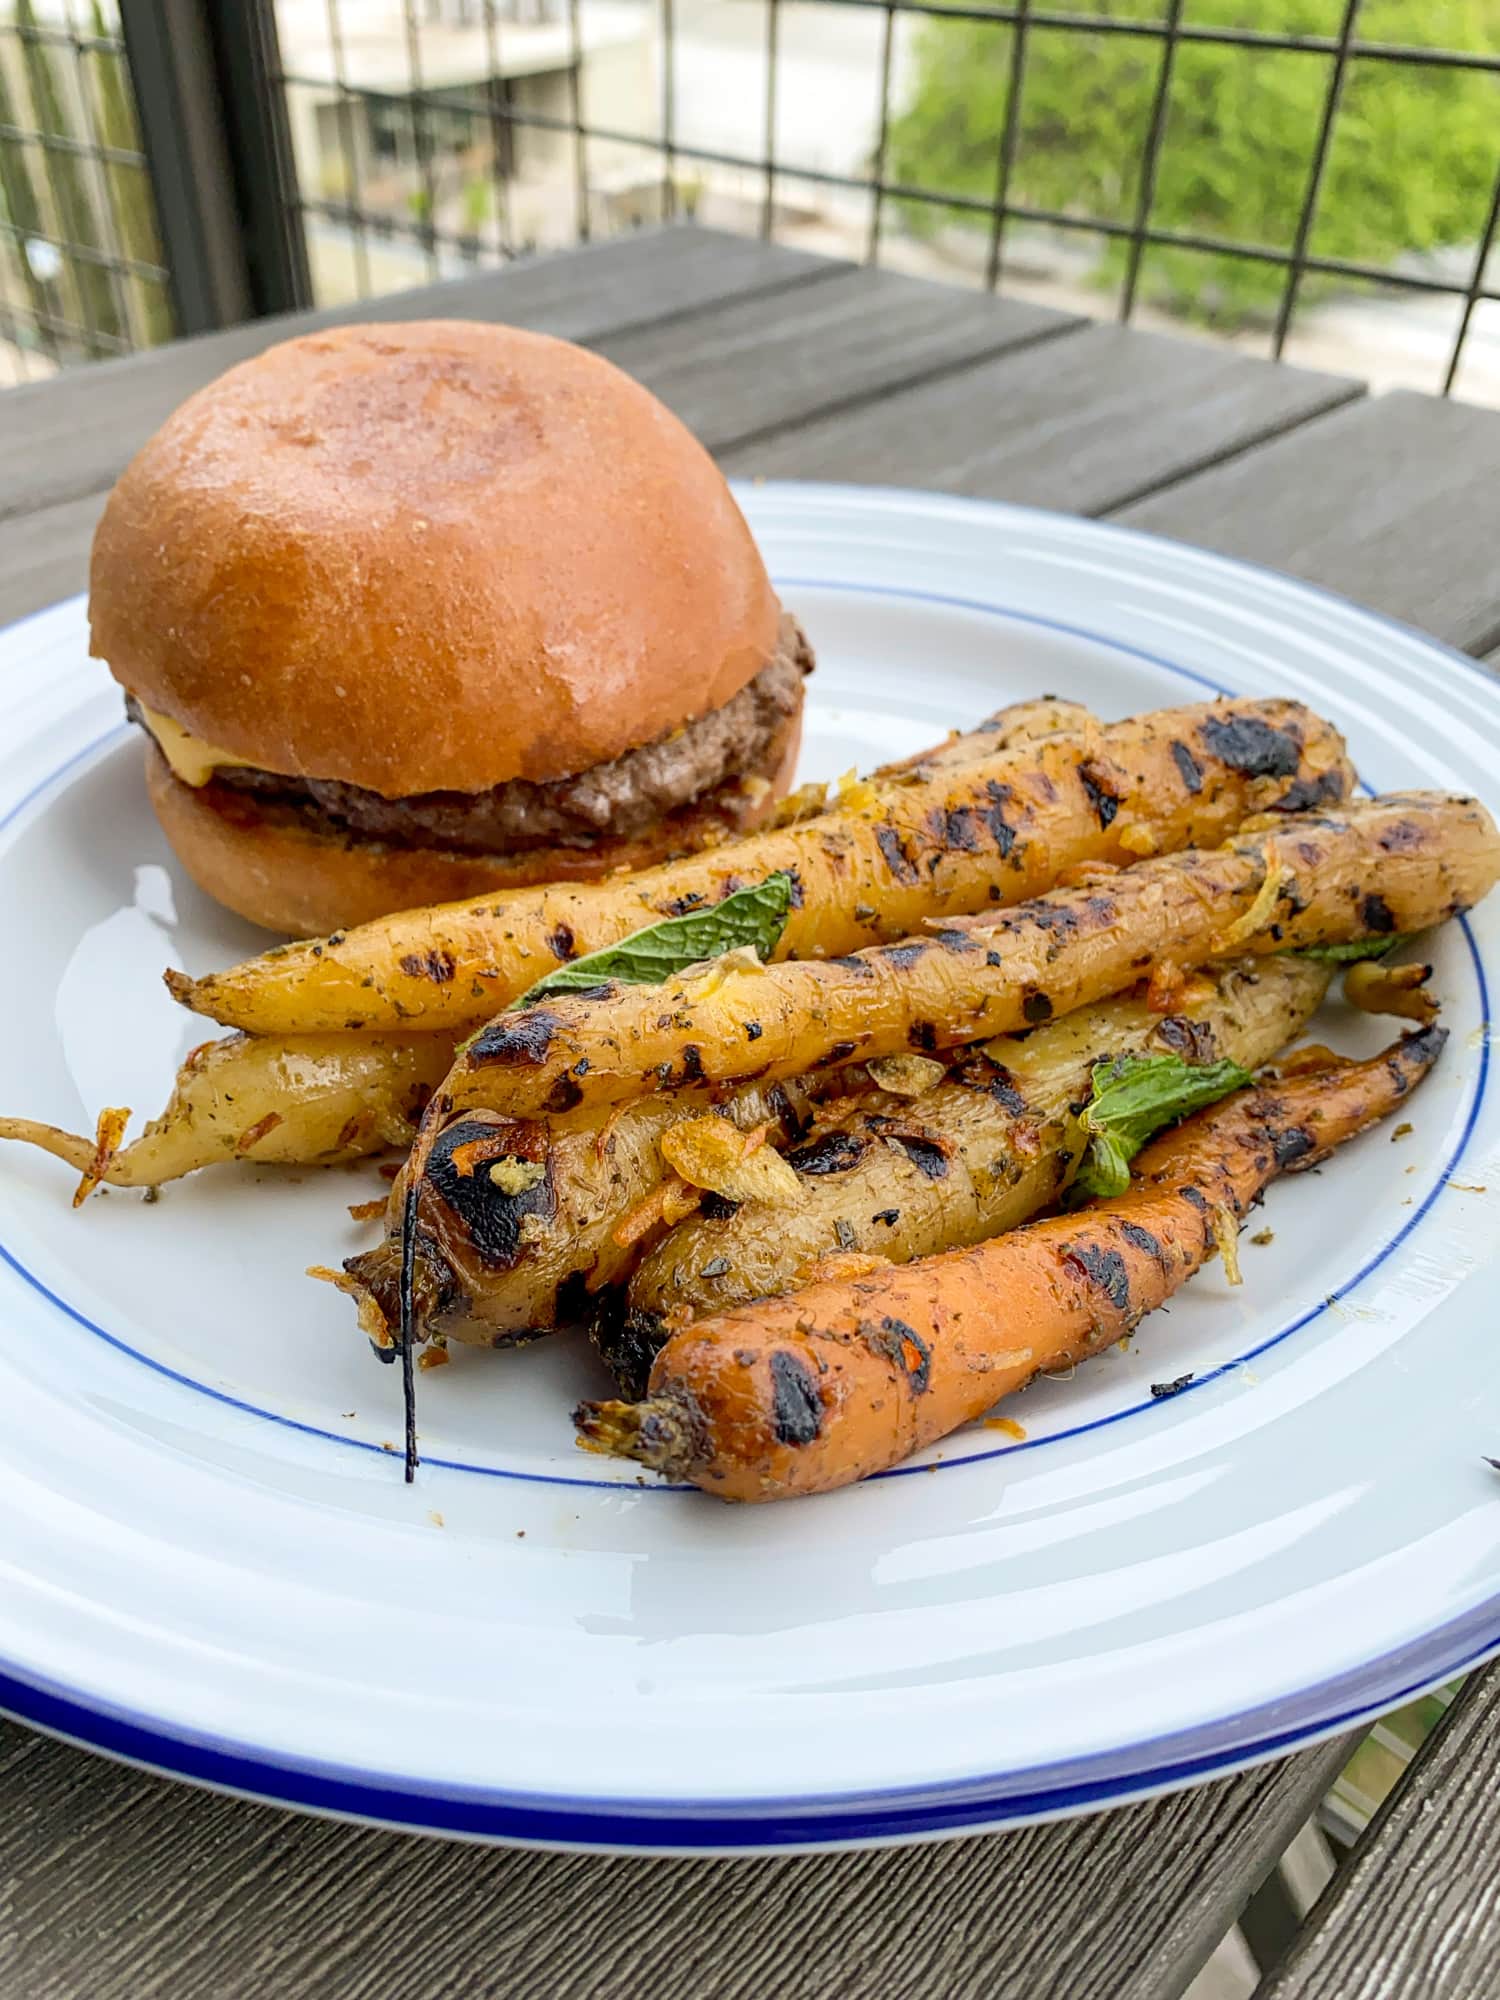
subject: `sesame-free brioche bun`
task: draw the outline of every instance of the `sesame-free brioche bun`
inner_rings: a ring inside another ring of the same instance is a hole
[[[398,846],[332,835],[290,813],[263,810],[254,798],[213,784],[199,789],[179,781],[154,745],[147,745],[147,783],[150,800],[168,840],[191,878],[210,897],[253,923],[283,935],[307,937],[370,921],[392,912],[556,880],[597,881],[619,869],[643,868],[753,828],[769,817],[792,783],[801,736],[800,712],[783,727],[758,781],[730,784],[670,816],[645,833],[604,840],[587,849],[558,845],[490,855],[420,845]]]
[[[91,649],[139,703],[212,745],[269,772],[345,781],[390,798],[568,776],[612,759],[726,703],[759,672],[777,641],[778,603],[744,519],[710,457],[666,407],[606,360],[563,341],[494,324],[437,321],[350,327],[302,335],[236,367],[189,399],[135,456],[110,496],[94,540],[90,586]],[[168,831],[199,823],[181,800]]]

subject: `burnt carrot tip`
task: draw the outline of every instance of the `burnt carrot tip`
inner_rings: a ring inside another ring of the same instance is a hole
[[[1434,1022],[1424,1025],[1414,1032],[1404,1035],[1394,1052],[1397,1057],[1414,1066],[1429,1068],[1435,1063],[1449,1038],[1449,1029]]]
[[[580,1448],[594,1453],[631,1459],[672,1478],[684,1475],[692,1459],[691,1438],[681,1414],[667,1399],[647,1399],[637,1404],[615,1399],[577,1405],[573,1414]]]

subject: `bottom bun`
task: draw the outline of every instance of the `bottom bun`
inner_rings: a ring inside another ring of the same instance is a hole
[[[196,789],[177,779],[153,743],[147,748],[147,781],[150,800],[167,839],[194,882],[214,900],[267,930],[294,937],[313,936],[377,919],[392,912],[554,881],[596,881],[622,869],[640,869],[752,829],[766,819],[790,787],[800,743],[801,711],[772,739],[763,775],[771,788],[756,797],[738,781],[720,788],[641,836],[600,842],[588,848],[554,846],[492,856],[422,846],[400,847],[325,832],[292,810],[258,805],[253,796],[211,783]]]

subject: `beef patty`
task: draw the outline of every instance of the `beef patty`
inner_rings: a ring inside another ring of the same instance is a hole
[[[498,853],[559,845],[587,847],[603,837],[627,837],[645,832],[667,815],[741,777],[761,774],[774,760],[774,751],[802,706],[802,680],[815,664],[812,650],[796,619],[783,612],[776,650],[759,674],[726,703],[659,739],[573,776],[542,782],[516,778],[479,793],[437,791],[393,799],[342,780],[294,777],[249,767],[227,767],[215,772],[212,785],[233,793],[252,794],[263,806],[293,811],[321,831],[399,846],[435,846],[463,852]],[[127,697],[127,712],[145,727],[134,697]]]

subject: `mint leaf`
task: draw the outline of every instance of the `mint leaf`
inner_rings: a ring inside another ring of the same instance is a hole
[[[717,904],[654,923],[615,944],[555,968],[534,984],[514,1005],[527,1006],[550,995],[586,990],[612,980],[630,984],[659,984],[695,964],[744,947],[752,947],[763,960],[768,958],[782,934],[791,905],[791,878],[779,871],[760,883],[733,892]]]
[[[1091,1134],[1082,1164],[1075,1177],[1071,1192],[1077,1195],[1115,1196],[1125,1191],[1129,1183],[1129,1163],[1139,1145],[1127,1147],[1108,1130]]]
[[[1081,1114],[1088,1141],[1073,1191],[1085,1195],[1112,1196],[1123,1193],[1129,1184],[1129,1161],[1159,1129],[1251,1082],[1250,1072],[1230,1059],[1191,1065],[1175,1054],[1124,1055],[1096,1065],[1092,1076],[1092,1099]]]
[[[1405,934],[1394,933],[1389,935],[1370,936],[1344,942],[1303,947],[1290,954],[1319,962],[1339,965],[1380,958],[1406,940]]]

